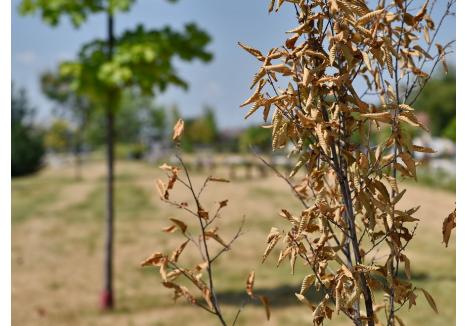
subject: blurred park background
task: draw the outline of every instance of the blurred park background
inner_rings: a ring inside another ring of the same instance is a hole
[[[185,131],[181,146],[187,163],[198,185],[209,174],[231,179],[230,183],[206,194],[207,203],[229,198],[230,205],[224,215],[225,231],[234,233],[244,214],[246,218],[245,233],[230,252],[218,262],[221,302],[226,304],[228,314],[234,315],[242,301],[247,272],[256,269],[258,293],[269,295],[273,310],[270,325],[304,324],[311,321],[309,311],[299,304],[294,296],[302,280],[302,270],[292,277],[286,266],[275,269],[272,261],[260,264],[266,237],[271,226],[280,223],[278,212],[283,207],[299,207],[286,185],[251,153],[258,152],[281,171],[288,171],[293,164],[282,151],[271,155],[271,131],[258,126],[261,118],[246,123],[239,105],[249,94],[248,86],[256,65],[236,46],[239,40],[263,50],[280,44],[292,23],[293,11],[268,16],[266,1],[177,1],[114,1],[114,65],[105,65],[108,19],[100,7],[107,1],[70,1],[65,13],[58,11],[67,0],[52,0],[42,8],[35,6],[39,2],[13,0],[12,5],[12,89],[11,112],[12,144],[12,317],[14,325],[209,325],[216,322],[183,302],[173,303],[169,290],[160,286],[157,270],[139,268],[140,261],[157,248],[163,249],[172,245],[161,229],[177,211],[160,202],[154,182],[164,174],[157,167],[163,162],[173,162],[172,127],[180,116],[185,120]],[[420,204],[418,235],[409,248],[415,283],[429,290],[437,301],[440,313],[436,316],[422,299],[410,313],[405,309],[402,316],[409,325],[452,325],[455,321],[455,245],[442,246],[442,220],[453,208],[455,200],[456,123],[455,112],[455,55],[451,53],[449,73],[437,72],[415,104],[419,117],[432,131],[415,135],[415,143],[434,148],[438,153],[419,157],[422,163],[417,183],[404,183],[409,194],[404,205]],[[108,115],[104,104],[110,93],[116,98],[113,108],[115,135],[115,260],[114,264],[115,308],[112,312],[101,312],[99,303],[103,280],[106,180],[106,132]],[[266,324],[262,306],[247,306],[239,321],[241,325]],[[450,18],[440,33],[440,42],[445,43],[455,38],[455,16]],[[175,188],[176,195],[184,196],[181,189]]]

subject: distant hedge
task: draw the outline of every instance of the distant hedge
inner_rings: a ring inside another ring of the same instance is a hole
[[[26,94],[24,90],[15,91],[15,89],[12,85],[11,120],[11,173],[13,177],[29,174],[35,172],[41,167],[44,150],[42,133],[32,125],[32,119],[34,116],[34,109],[29,104]]]
[[[32,130],[20,126],[12,129],[11,170],[12,176],[20,176],[36,172],[40,167],[42,163],[42,158],[44,154],[44,147],[42,141],[42,136]]]

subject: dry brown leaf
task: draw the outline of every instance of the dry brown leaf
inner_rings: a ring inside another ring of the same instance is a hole
[[[264,296],[258,296],[258,298],[261,302],[263,305],[265,309],[267,320],[270,320],[271,313],[270,308],[269,301],[268,297]]]
[[[413,158],[410,153],[405,152],[401,152],[400,155],[401,158],[405,164],[412,176],[416,177],[416,166],[415,162]]]
[[[239,42],[238,41],[238,45],[246,51],[257,58],[258,59],[262,61],[264,60],[264,57],[259,50],[258,50],[246,45]]]
[[[159,264],[164,257],[165,257],[162,253],[158,252],[155,253],[146,259],[142,262],[141,261],[141,266],[148,266],[155,265]]]
[[[179,257],[183,251],[190,240],[188,239],[179,246],[176,251],[174,251],[171,257],[171,261],[176,262],[177,262]]]
[[[403,259],[405,266],[404,265],[405,273],[408,279],[411,279],[411,272],[410,261],[406,255],[401,255],[401,256]]]
[[[184,122],[183,120],[179,118],[179,119],[176,123],[173,129],[173,136],[172,140],[177,142],[181,140],[180,139],[183,133],[184,129]]]
[[[226,200],[220,201],[219,204],[219,208],[222,208],[227,206],[228,202],[227,198]]]
[[[247,279],[246,286],[246,291],[248,295],[252,298],[254,298],[253,287],[254,287],[255,275],[255,271],[251,271]]]
[[[444,218],[442,231],[443,235],[443,241],[445,244],[447,248],[453,228],[454,230],[456,226],[456,210],[455,208],[453,212],[451,212],[445,219]]]
[[[200,208],[197,213],[199,217],[205,220],[207,220],[209,217],[209,213],[202,208]]]
[[[438,310],[435,301],[431,295],[425,289],[421,288],[419,288],[423,293],[427,301],[433,310],[438,314]]]
[[[178,228],[177,227],[176,225],[170,225],[170,226],[163,228],[162,231],[167,233],[171,233],[176,232],[174,231]]]
[[[161,199],[164,199],[166,191],[166,187],[163,181],[159,179],[157,181],[157,188]]]
[[[219,178],[210,176],[208,179],[209,181],[218,182],[223,182],[228,183],[231,182],[227,179],[223,178]]]
[[[443,46],[437,43],[436,42],[436,46],[438,50],[440,59],[443,65],[445,73],[448,74],[448,65],[446,61],[446,57],[445,50]]]
[[[306,276],[305,277],[302,283],[301,287],[300,294],[303,295],[305,291],[313,285],[315,281],[315,277],[316,278],[314,274],[310,274]]]
[[[379,9],[381,10],[376,10],[365,15],[360,18],[357,22],[358,25],[364,25],[371,21],[373,19],[377,17],[383,13],[384,11],[384,9]]]
[[[181,233],[185,233],[186,229],[187,229],[187,225],[182,221],[175,218],[170,218],[171,221],[175,223],[174,224],[183,232]]]
[[[208,230],[204,232],[205,239],[206,238],[211,238],[218,242],[219,243],[226,248],[228,247],[228,246],[218,234],[216,229],[212,229],[214,230]]]

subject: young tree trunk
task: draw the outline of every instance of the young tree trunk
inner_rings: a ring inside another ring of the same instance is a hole
[[[74,155],[76,157],[74,158],[75,164],[75,180],[77,181],[81,180],[81,164],[80,149],[76,147]]]
[[[347,169],[346,162],[339,157],[334,144],[331,147],[332,155],[332,159],[334,163],[343,199],[343,203],[345,207],[345,219],[348,225],[350,236],[348,240],[354,256],[355,264],[362,264],[362,259],[357,236],[351,191],[349,187],[348,173]],[[367,318],[367,326],[374,326],[375,324],[373,317],[374,316],[371,292],[363,273],[359,273],[359,280],[363,294]],[[362,325],[362,321],[360,315],[360,305],[358,300],[355,305],[354,324],[358,326]],[[348,260],[352,265],[350,248],[348,247],[344,252]],[[330,121],[329,115],[325,109],[322,109],[322,114],[325,121]]]
[[[103,309],[113,309],[114,305],[113,282],[113,235],[114,229],[113,225],[114,219],[113,187],[114,177],[114,116],[113,107],[114,99],[113,92],[109,89],[106,111],[106,149],[107,171],[107,179],[106,192],[107,196],[106,201],[106,228],[105,251],[104,273],[105,281],[105,287],[102,294],[101,303]],[[113,15],[109,11],[107,20],[108,36],[108,59],[111,61],[114,42],[113,27]]]
[[[82,136],[81,134],[82,130],[80,125],[80,127],[76,132],[76,136],[74,150],[75,180],[77,181],[81,180],[82,176],[81,170],[82,162],[81,158],[82,146]]]

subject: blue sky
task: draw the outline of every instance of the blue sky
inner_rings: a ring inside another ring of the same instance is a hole
[[[213,40],[209,47],[214,54],[214,60],[210,64],[194,63],[175,63],[181,76],[190,83],[188,92],[171,87],[165,94],[157,95],[156,102],[167,105],[177,104],[184,115],[190,116],[200,113],[206,104],[215,108],[218,121],[221,127],[234,127],[245,124],[239,104],[250,95],[249,85],[259,63],[237,46],[238,40],[263,50],[283,44],[285,36],[284,32],[296,26],[293,9],[287,5],[278,13],[267,14],[268,0],[181,0],[174,5],[162,0],[137,0],[131,11],[116,16],[116,29],[118,33],[141,23],[148,28],[157,28],[169,24],[175,28],[181,28],[186,22],[195,22],[212,36]],[[39,16],[21,17],[16,10],[21,0],[12,0],[12,79],[16,85],[26,88],[33,103],[38,108],[38,120],[44,124],[50,119],[52,104],[41,93],[39,83],[39,75],[46,70],[54,69],[61,60],[73,59],[82,44],[96,38],[103,38],[105,34],[105,18],[102,14],[93,16],[79,29],[73,28],[67,19],[63,19],[58,27],[52,28],[42,22]],[[440,44],[455,39],[455,18],[449,18],[448,22],[441,31]],[[432,17],[437,21],[445,2],[441,0]],[[450,61],[455,60],[452,55]]]

